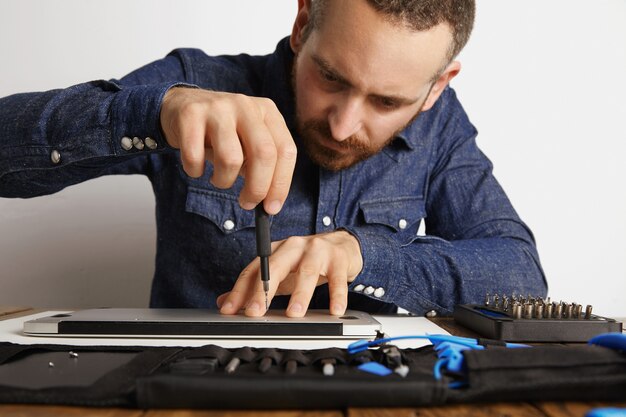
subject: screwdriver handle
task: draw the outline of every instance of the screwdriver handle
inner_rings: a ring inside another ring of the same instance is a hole
[[[255,207],[255,229],[256,235],[257,255],[261,257],[266,257],[271,255],[271,246],[269,214],[263,209],[263,201]]]

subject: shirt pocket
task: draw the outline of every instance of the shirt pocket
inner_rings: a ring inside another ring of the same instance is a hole
[[[202,216],[210,221],[225,234],[233,233],[246,228],[254,227],[254,210],[245,210],[240,207],[236,195],[211,190],[204,188],[200,188],[189,186],[188,189],[186,203],[186,211],[192,213]]]
[[[366,224],[377,224],[386,226],[397,232],[416,234],[422,219],[426,217],[425,203],[423,198],[411,196],[405,197],[398,197],[391,199],[381,199],[359,202],[359,208]]]

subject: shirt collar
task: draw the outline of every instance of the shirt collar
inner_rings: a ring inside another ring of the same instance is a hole
[[[404,149],[412,151],[419,149],[425,138],[432,134],[433,126],[437,118],[437,113],[439,113],[445,99],[445,98],[449,93],[450,86],[446,86],[444,92],[430,109],[421,113],[410,123],[406,127],[396,134],[395,140],[391,144],[400,143],[404,145]]]
[[[410,134],[411,130],[411,126],[417,121],[413,121],[410,125],[404,128],[403,130],[396,134],[395,139],[394,137],[394,142],[399,142],[403,144],[404,146],[410,150],[414,150],[415,144],[413,144],[411,140],[412,136]]]

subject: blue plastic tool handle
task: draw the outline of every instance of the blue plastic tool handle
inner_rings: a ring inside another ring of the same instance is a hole
[[[613,349],[622,351],[626,351],[626,334],[614,332],[615,333],[607,333],[596,336],[589,340],[587,344],[597,345]]]
[[[408,339],[427,339],[437,348],[438,345],[443,343],[448,342],[466,346],[475,349],[482,349],[485,347],[479,344],[478,339],[447,335],[412,335],[408,336],[404,336],[390,337],[372,340],[372,341],[364,339],[351,343],[348,347],[348,352],[352,354],[366,350],[371,347],[392,341]],[[528,345],[513,343],[506,343],[506,347],[514,348],[523,347],[528,347]]]
[[[393,373],[393,371],[381,364],[377,362],[368,362],[358,366],[359,370],[374,374],[380,376],[385,376],[389,375]]]
[[[584,417],[626,417],[626,408],[604,407],[606,408],[599,408],[593,409],[586,413]]]
[[[439,358],[447,360],[446,364],[446,368],[449,372],[460,373],[464,370],[464,357],[462,353],[463,350],[472,349],[467,347],[458,345],[456,346],[451,346],[446,349],[439,354]]]

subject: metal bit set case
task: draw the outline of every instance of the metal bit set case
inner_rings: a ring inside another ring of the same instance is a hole
[[[579,304],[574,302],[552,301],[549,297],[545,300],[541,297],[514,295],[509,296],[496,294],[492,295],[487,294],[484,304],[468,304],[456,306],[453,314],[456,321],[481,335],[492,339],[521,342],[585,342],[597,335],[609,332],[622,332],[622,323],[612,319],[592,314],[592,306]]]

